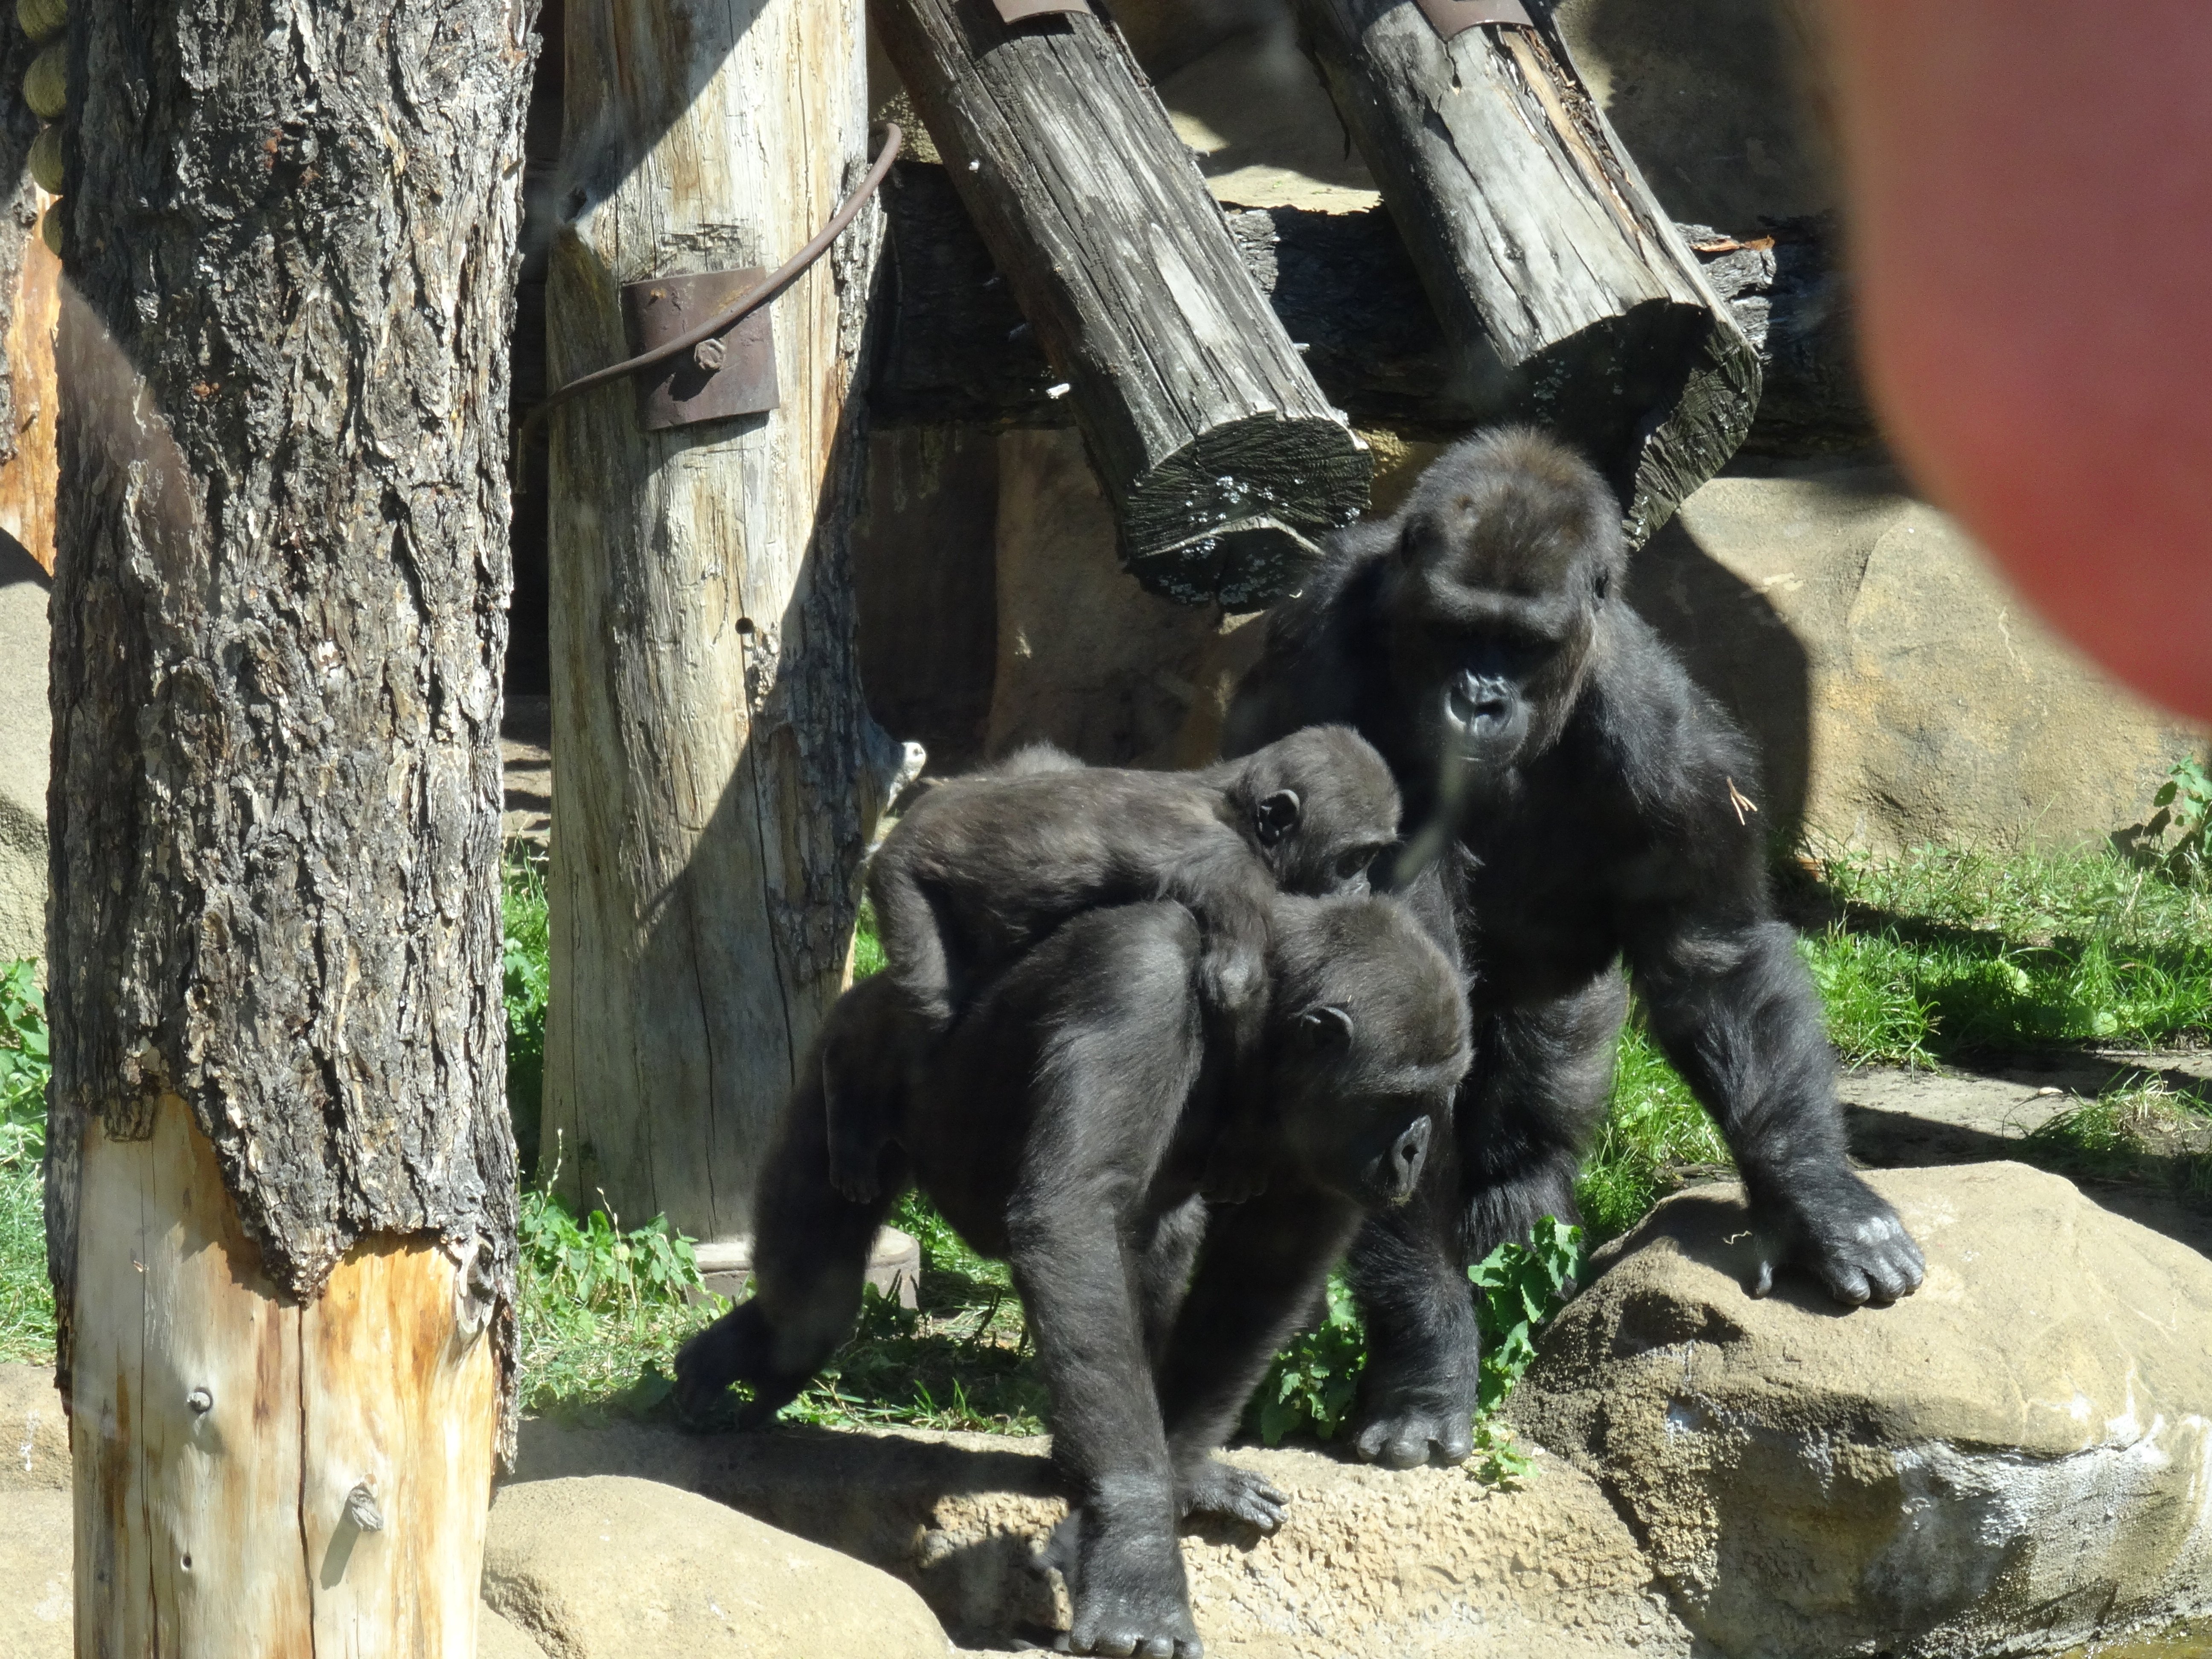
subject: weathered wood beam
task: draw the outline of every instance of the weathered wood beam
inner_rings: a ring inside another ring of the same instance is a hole
[[[1230,207],[1225,216],[1241,256],[1328,399],[1359,425],[1446,438],[1483,421],[1511,418],[1514,411],[1484,390],[1443,333],[1386,209],[1352,213]],[[920,161],[897,167],[885,193],[896,280],[888,337],[878,358],[869,400],[878,420],[905,424],[965,422],[1030,426],[1068,425],[1073,417],[1066,400],[1048,395],[1055,377],[941,166]],[[1832,229],[1818,220],[1792,220],[1740,244],[1705,227],[1677,227],[1687,240],[1720,246],[1698,258],[1708,281],[1762,356],[1764,393],[1746,449],[1778,455],[1861,446],[1875,437],[1850,350],[1847,298],[1832,256]]]
[[[1616,486],[1632,542],[1639,544],[1735,452],[1750,425],[1760,388],[1758,357],[1710,288],[1576,71],[1554,27],[1480,24],[1447,36],[1419,8],[1393,0],[1295,0],[1303,31],[1340,113],[1374,175],[1447,335],[1465,350],[1491,349],[1508,407],[1578,441]]]
[[[1365,507],[1371,459],[1327,400],[1250,278],[1218,208],[1117,32],[1090,9],[1006,23],[989,0],[873,0],[878,30],[968,210],[1065,392],[1116,516],[1123,563],[1148,588],[1186,603],[1262,604],[1291,585],[1316,550],[1314,538]]]
[[[540,1163],[561,1156],[563,1194],[642,1221],[658,1213],[707,1243],[730,1243],[750,1229],[754,1173],[817,1024],[845,981],[860,864],[901,753],[866,715],[858,675],[848,541],[865,487],[865,407],[852,395],[865,358],[882,222],[872,202],[839,241],[764,313],[774,336],[776,406],[766,412],[644,432],[634,384],[605,385],[560,405],[550,418],[550,522],[554,807],[550,872],[552,989],[546,1032]],[[646,279],[782,264],[828,220],[867,165],[868,125],[860,0],[787,0],[701,10],[672,0],[568,0],[566,123],[579,167],[605,186],[555,239],[547,286],[549,378],[556,386],[630,356],[619,290]]]

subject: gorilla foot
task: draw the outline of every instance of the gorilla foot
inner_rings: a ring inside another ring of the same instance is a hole
[[[1085,1590],[1075,1595],[1073,1627],[1054,1644],[1060,1651],[1081,1655],[1114,1656],[1115,1659],[1140,1655],[1145,1659],[1202,1659],[1203,1647],[1179,1588],[1121,1586],[1110,1589]]]
[[[1462,1462],[1472,1454],[1474,1402],[1471,1385],[1463,1396],[1458,1389],[1410,1382],[1373,1386],[1352,1445],[1361,1459],[1395,1468],[1413,1468],[1433,1461],[1449,1466]]]
[[[767,1362],[770,1338],[767,1323],[755,1304],[749,1303],[728,1313],[687,1340],[676,1355],[674,1398],[680,1413],[695,1421],[703,1419],[732,1382],[744,1382],[752,1388],[754,1398],[738,1410],[738,1427],[752,1428],[766,1421],[799,1394],[807,1378],[777,1376]]]
[[[1760,1256],[1752,1295],[1768,1295],[1777,1267],[1791,1264],[1810,1272],[1838,1301],[1851,1305],[1890,1304],[1919,1288],[1925,1273],[1924,1257],[1892,1206],[1856,1176],[1845,1171],[1813,1193],[1794,1194],[1787,1204],[1764,1206],[1754,1221]]]
[[[1177,1507],[1179,1518],[1198,1514],[1243,1522],[1268,1534],[1280,1528],[1289,1503],[1285,1495],[1261,1476],[1212,1456],[1180,1475],[1177,1481]]]

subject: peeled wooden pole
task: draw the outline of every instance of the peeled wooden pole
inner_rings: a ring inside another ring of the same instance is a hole
[[[826,257],[763,313],[774,338],[775,407],[765,412],[647,433],[634,386],[615,384],[575,396],[550,417],[550,545],[555,806],[550,870],[551,973],[540,1160],[559,1159],[564,1191],[637,1224],[658,1213],[708,1243],[733,1240],[750,1226],[752,1174],[818,1022],[845,981],[861,857],[902,756],[866,714],[858,673],[848,544],[865,486],[865,443],[854,383],[867,338],[882,215],[872,202]],[[567,10],[566,122],[572,172],[586,185],[553,250],[547,292],[549,379],[556,386],[632,356],[619,290],[643,279],[780,264],[828,220],[867,166],[866,66],[860,0],[769,0],[752,7],[692,9],[660,0],[572,0]]]
[[[1366,507],[1372,459],[1319,389],[1241,258],[1221,212],[1113,26],[1085,6],[1007,24],[991,0],[874,0],[879,35],[949,169],[951,180],[1058,374],[1116,516],[1122,562],[1149,589],[1181,602],[1254,609],[1294,586],[1325,532],[1347,523]]]
[[[507,591],[507,382],[532,7],[494,0],[334,0],[291,12],[275,38],[259,10],[121,0],[78,11],[59,376],[61,486],[52,627],[48,1241],[76,1475],[76,1651],[107,1659],[333,1654],[469,1659],[492,1465],[512,1423],[516,1179],[504,1094],[498,735]]]
[[[1495,11],[1495,5],[1421,7],[1398,0],[1295,0],[1303,28],[1347,127],[1369,165],[1446,331],[1456,345],[1495,364],[1486,415],[1535,421],[1584,447],[1620,493],[1631,544],[1640,544],[1735,452],[1753,419],[1760,386],[1759,359],[1583,84],[1553,26],[1480,23],[1448,36],[1429,17]]]

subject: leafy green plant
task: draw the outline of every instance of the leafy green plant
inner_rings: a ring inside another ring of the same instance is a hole
[[[580,1220],[550,1191],[534,1188],[522,1194],[518,1226],[521,1264],[529,1294],[542,1304],[564,1304],[584,1312],[634,1311],[647,1304],[682,1305],[688,1292],[703,1289],[692,1240],[677,1232],[662,1216],[626,1232],[605,1208],[596,1208]]]
[[[48,1032],[35,962],[23,958],[0,970],[0,1163],[35,1164],[44,1153],[46,1115],[46,1088],[51,1072]]]
[[[2164,854],[2164,866],[2169,872],[2190,878],[2201,878],[2212,870],[2212,774],[2198,758],[2191,756],[2176,763],[2152,799],[2156,811],[2144,829],[2150,838],[2162,838],[2170,829],[2175,839]]]
[[[526,842],[514,842],[507,846],[501,864],[502,917],[502,980],[507,1025],[507,1092],[521,1169],[526,1176],[538,1160],[543,1092],[544,1030],[550,996],[550,932],[544,853]]]
[[[1478,1408],[1484,1417],[1498,1409],[1534,1357],[1534,1334],[1575,1291],[1584,1266],[1582,1229],[1546,1215],[1538,1218],[1527,1245],[1510,1240],[1467,1271],[1476,1292],[1482,1352]]]
[[[1300,1336],[1277,1355],[1246,1409],[1245,1425],[1268,1446],[1279,1445],[1290,1434],[1309,1434],[1323,1440],[1332,1440],[1346,1425],[1366,1357],[1364,1331],[1348,1285],[1340,1274],[1332,1274],[1327,1286],[1327,1310],[1320,1325]]]

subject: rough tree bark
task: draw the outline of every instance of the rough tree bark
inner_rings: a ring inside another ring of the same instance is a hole
[[[1617,488],[1632,544],[1640,544],[1736,449],[1751,423],[1759,395],[1759,362],[1582,82],[1561,37],[1539,7],[1535,27],[1479,25],[1444,40],[1419,7],[1393,0],[1295,0],[1304,32],[1349,131],[1368,163],[1447,334],[1471,354],[1488,346],[1499,369],[1492,416],[1534,419],[1582,444]]]
[[[65,245],[74,294],[62,318],[61,549],[53,599],[49,1238],[76,1465],[77,1650],[82,1655],[471,1654],[483,1516],[512,1382],[515,1168],[503,1093],[497,736],[507,582],[506,412],[531,0],[341,0],[269,11],[182,0],[73,7]]]
[[[1122,564],[1148,589],[1182,603],[1252,609],[1286,592],[1319,556],[1317,538],[1365,509],[1373,460],[1320,389],[1245,268],[1217,205],[1115,28],[1086,7],[1007,24],[989,0],[875,0],[879,35],[949,169],[950,178],[1065,386],[1098,477],[1115,508]]]
[[[866,715],[858,678],[848,545],[864,491],[866,446],[854,379],[863,358],[883,218],[872,202],[825,257],[770,307],[780,404],[772,412],[653,433],[640,430],[632,386],[611,385],[562,405],[552,418],[550,489],[555,804],[550,883],[552,972],[540,1161],[560,1157],[562,1189],[581,1201],[605,1196],[627,1225],[659,1213],[708,1242],[734,1240],[750,1225],[752,1173],[818,1021],[845,981],[861,857],[901,754]],[[860,0],[782,0],[692,11],[664,0],[573,0],[566,13],[568,173],[548,283],[549,380],[556,386],[629,355],[618,289],[647,277],[780,264],[823,224],[865,169],[869,134]]]

